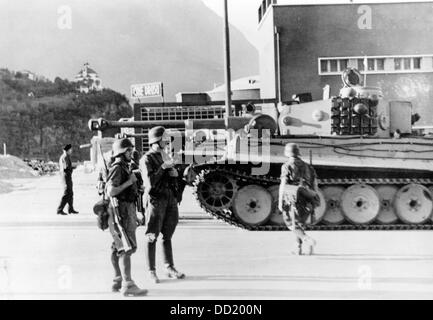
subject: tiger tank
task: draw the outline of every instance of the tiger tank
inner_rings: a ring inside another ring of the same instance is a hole
[[[185,169],[187,179],[201,208],[210,215],[231,225],[253,231],[271,231],[286,230],[281,213],[277,208],[281,166],[285,162],[284,149],[287,143],[298,143],[302,157],[314,167],[318,177],[320,204],[315,210],[314,220],[307,222],[306,228],[310,230],[431,230],[433,226],[431,219],[433,206],[433,137],[413,131],[413,125],[419,118],[417,114],[413,114],[411,102],[405,101],[390,101],[384,98],[380,88],[359,85],[361,74],[355,70],[347,70],[343,77],[343,86],[339,95],[326,100],[279,106],[279,114],[277,118],[261,113],[251,113],[244,117],[229,117],[223,120],[160,122],[130,122],[131,127],[149,128],[156,125],[178,128],[186,128],[182,145],[172,152],[182,153],[183,160],[178,169]],[[222,129],[227,131],[225,143],[221,144],[194,139],[196,131],[204,129]],[[90,121],[91,129],[98,130],[118,124]],[[216,149],[224,151],[217,154]]]

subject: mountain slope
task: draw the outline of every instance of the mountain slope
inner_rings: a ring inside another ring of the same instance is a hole
[[[71,9],[72,29],[58,29],[58,8],[65,3],[61,0],[42,0],[38,1],[22,0],[0,0],[0,64],[13,69],[28,69],[51,77],[58,76],[71,79],[80,68],[84,62],[88,62],[99,73],[104,85],[129,95],[129,87],[131,83],[160,81],[164,82],[166,100],[174,100],[174,94],[180,91],[190,91],[209,90],[217,83],[224,82],[223,51],[223,33],[222,20],[199,0],[116,0],[108,2],[72,0],[66,2]],[[232,78],[237,78],[258,73],[258,52],[237,29],[231,28]]]

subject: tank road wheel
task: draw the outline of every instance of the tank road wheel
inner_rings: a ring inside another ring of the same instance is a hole
[[[398,191],[395,198],[394,205],[397,214],[400,219],[404,222],[408,224],[420,224],[426,222],[430,217],[432,213],[433,205],[432,196],[429,190],[425,187],[421,185],[417,184],[411,184],[403,187]]]
[[[279,185],[273,185],[267,189],[268,191],[272,196],[273,203],[272,210],[269,220],[273,225],[285,225],[285,224],[282,213],[278,208],[279,194]]]
[[[341,197],[344,191],[344,187],[334,186],[329,186],[322,188],[323,194],[325,198],[326,202],[326,211],[323,220],[326,224],[334,225],[343,223],[344,219],[344,216],[340,205],[341,201]]]
[[[433,196],[433,186],[431,186],[428,188],[432,196]],[[432,221],[433,219],[433,209],[432,212],[432,216],[430,217]]]
[[[315,225],[321,222],[323,219],[325,215],[327,206],[325,197],[321,189],[319,189],[317,193],[318,193],[320,200],[320,205],[314,209],[314,221],[311,221],[311,216],[306,220],[306,224],[313,225]]]
[[[212,172],[205,175],[197,185],[197,195],[200,203],[213,212],[228,209],[231,205],[237,190],[237,186],[236,181],[231,178],[217,172]]]
[[[377,222],[384,225],[389,224],[393,224],[398,221],[398,217],[395,210],[394,206],[394,202],[395,196],[398,190],[397,186],[391,185],[379,185],[375,187],[375,188],[379,196],[380,204],[381,207],[378,215],[376,219]]]
[[[348,221],[354,224],[368,224],[375,220],[379,213],[380,207],[379,195],[373,187],[363,184],[356,184],[346,189],[342,196],[341,206],[343,210],[344,215]]]
[[[269,218],[271,214],[273,202],[272,195],[263,187],[256,185],[249,185],[240,189],[237,193],[233,202],[233,211],[236,216],[241,222],[250,226],[258,226],[265,223]]]

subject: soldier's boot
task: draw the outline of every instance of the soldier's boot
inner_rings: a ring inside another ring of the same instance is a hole
[[[168,267],[167,268],[167,276],[170,278],[180,279],[184,279],[185,278],[185,274],[178,271],[172,266]]]
[[[307,251],[309,255],[313,255],[314,253],[314,248],[316,245],[316,241],[312,238],[308,236],[305,236],[303,240],[303,241],[307,246]]]
[[[160,282],[160,281],[156,273],[156,271],[150,271],[149,274],[149,280],[154,283],[157,284]]]
[[[128,297],[136,297],[143,296],[147,295],[148,291],[149,290],[144,289],[140,289],[134,282],[135,281],[127,281],[122,283],[121,292],[123,296]]]
[[[121,290],[122,286],[122,279],[121,277],[117,277],[113,279],[112,290],[112,292],[119,292]]]

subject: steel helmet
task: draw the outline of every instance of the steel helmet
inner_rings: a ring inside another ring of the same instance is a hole
[[[128,148],[133,148],[134,146],[131,141],[127,138],[122,138],[124,139],[119,139],[114,142],[112,147],[113,153],[113,157],[116,157],[126,152]]]
[[[299,147],[296,143],[288,143],[285,147],[284,153],[286,157],[296,157],[300,156],[300,152]]]
[[[161,126],[156,126],[158,127],[153,127],[153,128],[149,130],[148,137],[149,141],[148,142],[149,145],[151,145],[160,141],[161,141],[162,138],[165,132],[165,128]]]

